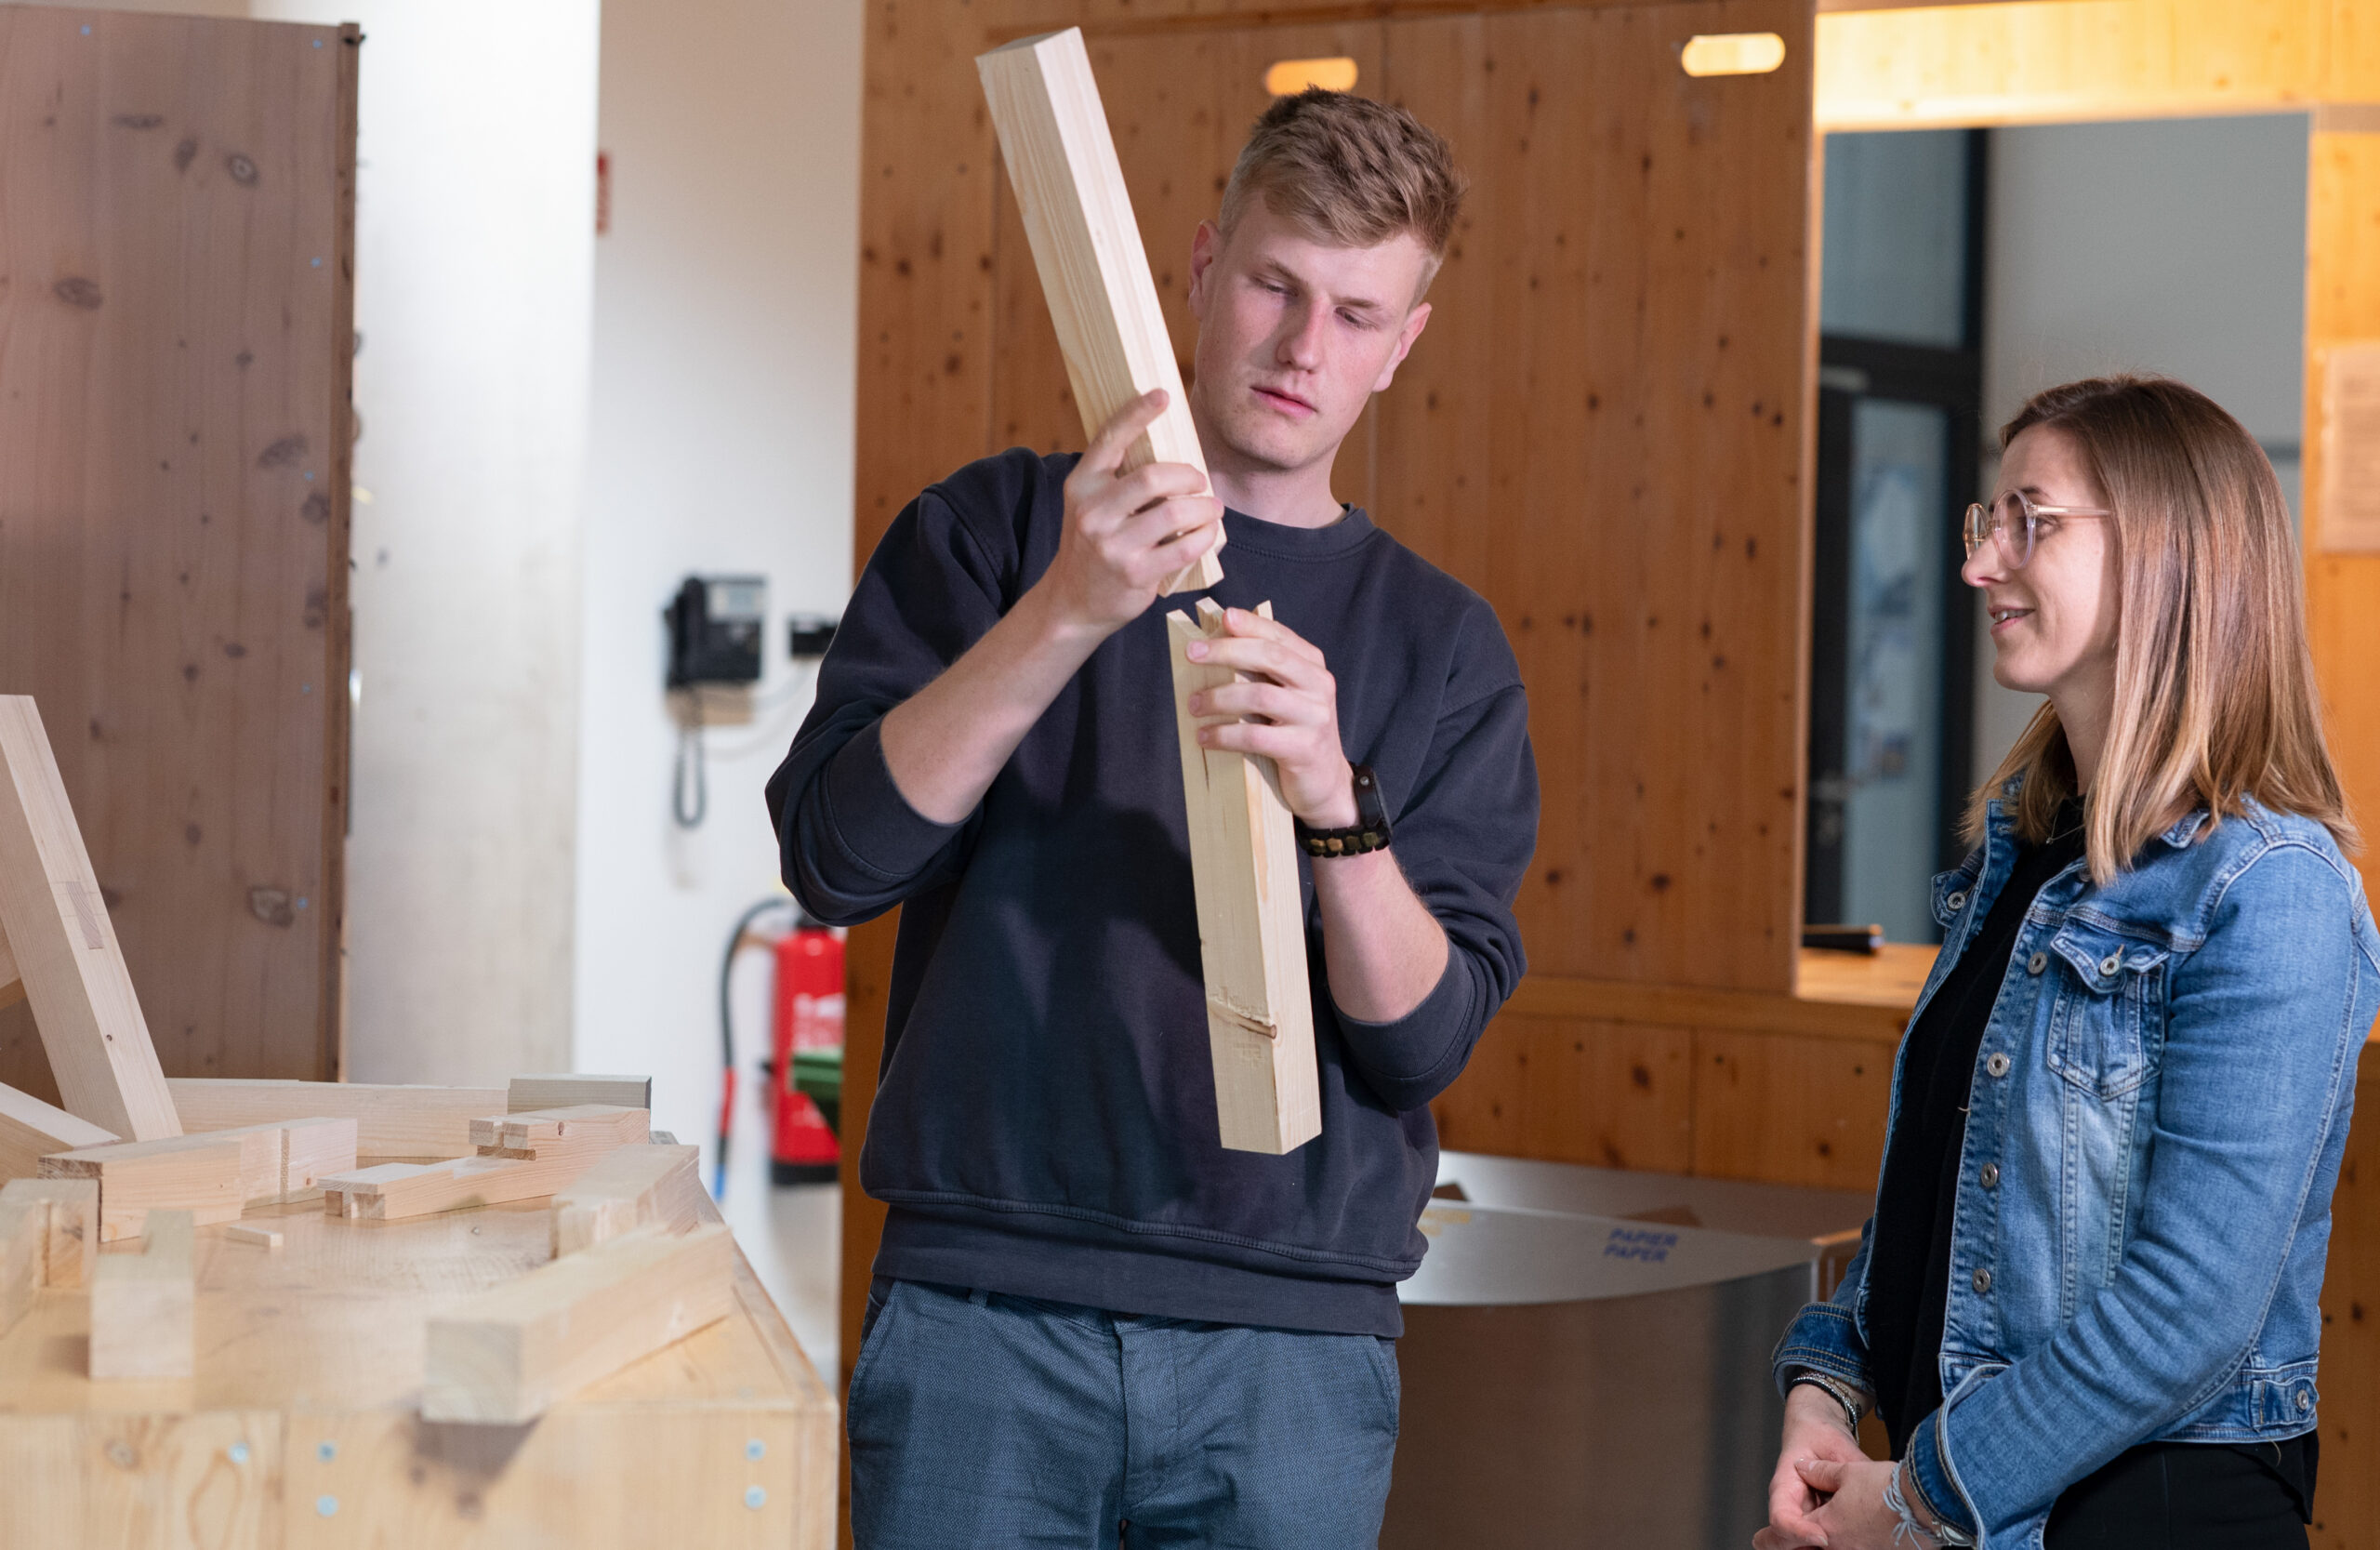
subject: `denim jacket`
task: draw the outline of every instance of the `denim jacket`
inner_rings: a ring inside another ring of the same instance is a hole
[[[2212,825],[2203,810],[2175,823],[2103,889],[2078,861],[2044,885],[2027,912],[1978,1052],[1953,1208],[1950,1291],[1939,1365],[1944,1404],[1914,1428],[1908,1451],[1915,1482],[1937,1512],[1988,1546],[2038,1550],[2056,1496],[2131,1446],[2149,1440],[2279,1441],[2314,1429],[2322,1284],[2334,1186],[2348,1126],[2359,1056],[2380,1007],[2380,939],[2360,881],[2321,825],[2250,803],[2244,815]],[[1797,1316],[1774,1357],[1779,1384],[1805,1367],[1873,1389],[1866,1371],[1868,1232],[1833,1298]],[[2013,817],[1992,801],[1984,845],[1933,886],[1946,941],[1916,1006],[1924,1009],[1988,914],[2016,857]],[[1901,1101],[1897,1058],[1891,1110]]]

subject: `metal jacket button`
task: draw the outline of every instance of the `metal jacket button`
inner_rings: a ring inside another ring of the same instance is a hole
[[[2047,965],[2048,958],[2045,952],[2037,950],[2028,960],[2028,974],[2039,975]]]
[[[2004,1053],[1995,1052],[1987,1058],[1986,1065],[1987,1073],[1994,1078],[2004,1077],[2010,1067],[2010,1060]]]
[[[2302,1389],[2297,1392],[2295,1398],[2296,1407],[2301,1412],[2309,1410],[2312,1405],[2312,1398],[2309,1391]]]
[[[1983,1186],[1988,1189],[1995,1187],[2000,1176],[2000,1171],[1995,1163],[1985,1163],[1980,1172],[1980,1181]]]
[[[2122,960],[2120,953],[2112,953],[2099,962],[2098,968],[2101,975],[2113,975],[2122,967]]]
[[[1971,1281],[1977,1293],[1988,1293],[1992,1283],[1992,1277],[1989,1268],[1977,1268],[1974,1274]]]
[[[1952,892],[1947,895],[1945,902],[1948,908],[1954,913],[1962,909],[1966,900],[1966,894],[1963,892]]]

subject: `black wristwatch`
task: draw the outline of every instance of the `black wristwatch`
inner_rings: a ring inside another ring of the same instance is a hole
[[[1301,820],[1293,820],[1296,838],[1308,855],[1323,858],[1361,854],[1389,847],[1393,833],[1377,778],[1370,767],[1355,763],[1352,767],[1353,788],[1358,820],[1354,828],[1315,830]]]

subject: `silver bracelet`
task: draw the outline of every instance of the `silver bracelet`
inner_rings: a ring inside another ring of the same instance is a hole
[[[1818,1387],[1836,1401],[1844,1413],[1849,1430],[1856,1436],[1867,1408],[1864,1396],[1839,1380],[1814,1369],[1802,1368],[1791,1382],[1788,1388],[1807,1385]]]

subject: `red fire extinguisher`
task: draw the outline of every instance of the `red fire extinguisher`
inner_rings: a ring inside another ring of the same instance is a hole
[[[777,1185],[832,1181],[837,1177],[840,1152],[836,1132],[813,1097],[796,1088],[797,1053],[812,1051],[840,1050],[845,1040],[844,945],[837,934],[804,918],[796,929],[775,944],[772,1077],[773,1102],[772,1179]]]

